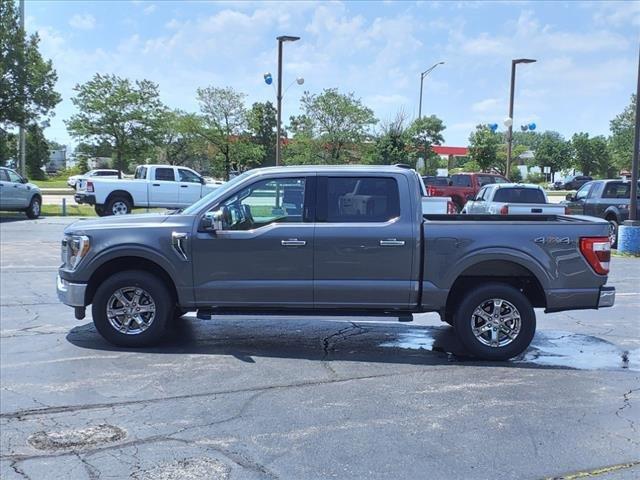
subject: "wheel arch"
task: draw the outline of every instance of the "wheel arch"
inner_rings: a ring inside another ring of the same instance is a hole
[[[611,219],[615,220],[619,225],[620,221],[620,214],[619,210],[615,207],[613,206],[609,206],[604,212],[603,218],[606,220],[611,220]]]
[[[122,197],[129,201],[131,205],[132,209],[135,205],[133,197],[130,192],[129,192],[125,190],[115,190],[108,195],[105,200],[104,203],[105,206],[108,205],[111,200],[117,197]]]

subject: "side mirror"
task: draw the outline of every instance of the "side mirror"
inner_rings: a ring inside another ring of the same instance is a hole
[[[204,177],[198,177],[200,178],[200,182],[202,185],[206,185],[207,182],[206,181]]]
[[[24,185],[25,184],[29,182],[28,178],[24,177],[21,177],[21,181]]]
[[[575,201],[575,197],[572,193],[568,193],[565,198],[566,198],[567,201]]]
[[[453,183],[450,179],[448,182],[448,186],[453,186]]]
[[[225,225],[224,219],[226,216],[227,207],[223,207],[218,210],[207,212],[203,217],[200,223],[200,231],[213,232],[217,230],[223,230]]]

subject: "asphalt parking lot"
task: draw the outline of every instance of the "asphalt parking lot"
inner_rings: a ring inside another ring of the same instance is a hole
[[[188,315],[174,326],[161,348],[129,350],[112,347],[97,334],[90,320],[75,321],[72,310],[59,303],[54,289],[61,233],[70,218],[52,218],[30,221],[11,217],[0,222],[0,477],[4,479],[107,479],[112,478],[155,479],[514,479],[573,478],[640,479],[640,259],[614,258],[609,283],[617,287],[616,305],[611,309],[538,315],[538,333],[531,348],[520,359],[503,363],[479,363],[466,358],[451,331],[435,314],[418,315],[412,324],[371,318],[219,317],[204,322]]]

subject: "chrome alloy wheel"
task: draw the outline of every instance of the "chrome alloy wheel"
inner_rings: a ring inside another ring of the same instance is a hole
[[[35,217],[39,217],[40,215],[41,209],[40,202],[36,199],[34,199],[31,207],[32,213]]]
[[[517,337],[520,332],[522,323],[520,314],[516,307],[511,303],[503,299],[493,298],[485,301],[474,309],[470,320],[473,333],[477,340],[484,345],[492,347],[503,347],[513,342]]]
[[[115,215],[123,215],[128,213],[128,208],[125,202],[123,201],[117,201],[113,203],[112,208],[112,214]]]
[[[154,300],[148,292],[141,288],[137,287],[123,287],[115,291],[108,300],[106,309],[108,320],[112,327],[121,333],[129,335],[136,335],[145,331],[153,322],[155,317],[156,307]]]

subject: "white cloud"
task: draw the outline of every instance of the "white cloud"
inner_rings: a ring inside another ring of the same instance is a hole
[[[481,113],[494,112],[501,104],[501,100],[494,98],[488,98],[477,102],[472,105],[472,109],[474,112]]]
[[[640,26],[640,1],[624,1],[617,2],[611,1],[607,2],[597,3],[597,9],[593,16],[597,23],[610,25],[616,27],[622,26],[628,23],[635,26]]]
[[[155,4],[150,4],[143,9],[143,13],[146,15],[148,15],[156,11],[157,7]]]
[[[96,21],[95,17],[90,14],[76,14],[71,17],[69,21],[69,25],[74,28],[82,30],[91,30],[95,27]]]

